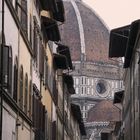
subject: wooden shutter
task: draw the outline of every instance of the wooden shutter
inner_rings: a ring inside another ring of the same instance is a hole
[[[36,111],[37,101],[34,94],[33,94],[32,98],[33,96],[33,106],[32,104],[33,108],[32,106],[33,117],[32,115],[33,121],[33,126],[36,127]]]
[[[33,52],[34,50],[34,58],[37,59],[37,50],[38,42],[37,33],[37,29],[36,25],[37,27],[35,20],[34,23],[34,39],[33,44],[34,42],[33,46],[34,44],[33,50],[34,48]]]
[[[42,124],[42,130],[45,134],[45,106],[43,104],[42,113],[43,111]]]
[[[25,86],[24,99],[24,111],[27,115],[28,102],[28,77],[26,73],[25,80]]]
[[[9,93],[11,93],[12,87],[12,49],[10,45],[9,48],[8,60],[9,64],[8,62],[8,87]],[[4,63],[4,65],[5,65],[5,64]]]
[[[3,52],[2,53],[2,48],[1,47],[3,46],[0,46],[0,61],[1,59],[1,55],[3,54],[3,62],[1,65],[1,61],[0,62],[0,74],[2,69],[2,72],[3,76],[2,77],[1,76],[2,80],[0,80],[0,83],[3,79],[3,87],[4,85],[7,89],[8,88],[9,78],[9,46],[5,46],[4,44],[3,48]],[[2,65],[3,64],[3,67]]]
[[[13,98],[17,103],[17,86],[18,82],[17,84],[18,76],[18,71],[17,64],[15,64],[14,67],[14,87],[13,94]]]
[[[45,79],[44,77],[45,82],[45,86],[49,85],[48,84],[48,65],[47,58],[45,58]]]
[[[42,77],[44,73],[44,49],[42,44],[40,42],[40,46],[39,53],[40,51],[39,58],[39,71]]]
[[[32,49],[32,16],[30,14],[30,46]]]
[[[56,140],[56,121],[53,121],[52,124],[52,140]]]
[[[29,90],[29,116],[31,119],[31,115],[32,111],[31,112],[32,108],[32,81],[30,81]]]
[[[40,116],[39,107],[39,101],[40,100],[36,99],[36,128],[39,128],[39,114]]]
[[[22,27],[26,34],[27,34],[27,25],[28,21],[27,12],[27,0],[21,0],[21,23]]]
[[[48,115],[46,110],[45,112],[45,122],[44,120],[45,126],[45,139],[48,139]]]
[[[23,108],[23,67],[21,65],[20,74],[20,89],[19,93],[20,91],[19,95],[20,93],[19,98],[19,105],[22,110]]]

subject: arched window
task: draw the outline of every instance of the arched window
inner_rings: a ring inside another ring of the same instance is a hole
[[[22,65],[20,69],[20,73],[19,86],[19,105],[22,110],[23,108],[23,69]]]
[[[14,66],[14,75],[13,88],[13,98],[17,103],[17,91],[18,77],[18,62],[17,58],[16,58]]]
[[[27,114],[28,100],[28,75],[26,73],[25,78],[25,85],[24,98],[24,112]]]

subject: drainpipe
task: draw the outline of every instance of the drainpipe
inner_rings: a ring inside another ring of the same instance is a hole
[[[4,40],[4,0],[2,0],[2,37],[1,52],[1,71],[0,75],[1,87],[0,88],[1,92],[0,105],[1,103],[0,108],[0,112],[1,110],[0,117],[0,140],[2,140],[2,122],[3,110],[3,106],[2,108],[3,104],[3,79],[2,81],[3,75],[3,54]]]

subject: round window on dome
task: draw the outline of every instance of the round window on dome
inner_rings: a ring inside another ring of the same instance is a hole
[[[104,82],[100,81],[99,81],[96,86],[96,89],[99,94],[104,94],[106,91],[106,87]]]

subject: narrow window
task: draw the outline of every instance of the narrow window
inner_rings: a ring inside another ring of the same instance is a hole
[[[17,59],[16,57],[16,61],[14,65],[14,75],[13,88],[13,98],[17,103],[17,91],[18,77],[18,64]]]
[[[31,113],[32,107],[32,81],[30,81],[29,90],[29,117],[31,117],[31,115],[32,111]]]
[[[33,37],[33,43],[34,47],[33,45],[34,57],[37,62],[37,53],[38,43],[37,30],[37,24],[34,20],[34,24]]]
[[[82,89],[82,94],[84,94],[83,87],[81,87]]]
[[[28,77],[26,73],[25,78],[25,86],[24,99],[24,112],[27,114],[28,100]]]
[[[4,88],[8,89],[8,91],[11,95],[12,80],[12,50],[11,46],[4,45],[3,47],[3,51],[2,53],[2,48],[1,47],[2,47],[0,44],[0,59],[1,59],[2,56],[1,55],[2,54],[3,54],[2,62],[2,64],[0,60],[0,64],[0,74],[2,71],[2,76],[0,82],[1,83],[2,83]]]
[[[21,24],[23,29],[26,34],[27,34],[27,29],[28,25],[27,27],[28,20],[27,13],[27,0],[21,0]]]
[[[19,19],[21,23],[22,28],[27,35],[27,29],[28,25],[27,27],[28,22],[28,18],[27,14],[28,16],[27,11],[27,0],[16,0],[16,4],[15,8],[17,12]]]
[[[9,50],[8,63],[9,61],[8,68],[8,88],[10,93],[11,93],[12,87],[12,50],[11,46],[9,46]]]
[[[22,110],[23,108],[23,67],[21,65],[20,72],[20,77],[19,81],[20,79],[19,84],[19,105]]]
[[[84,82],[83,81],[83,76],[82,79],[82,86]]]
[[[32,16],[30,14],[30,45],[32,49]]]
[[[46,87],[48,84],[48,62],[46,61],[48,61],[46,57],[44,64],[44,83]]]
[[[43,76],[44,70],[44,48],[41,40],[40,40],[39,53],[39,70],[41,77],[41,81],[42,79],[42,78],[44,75]]]

